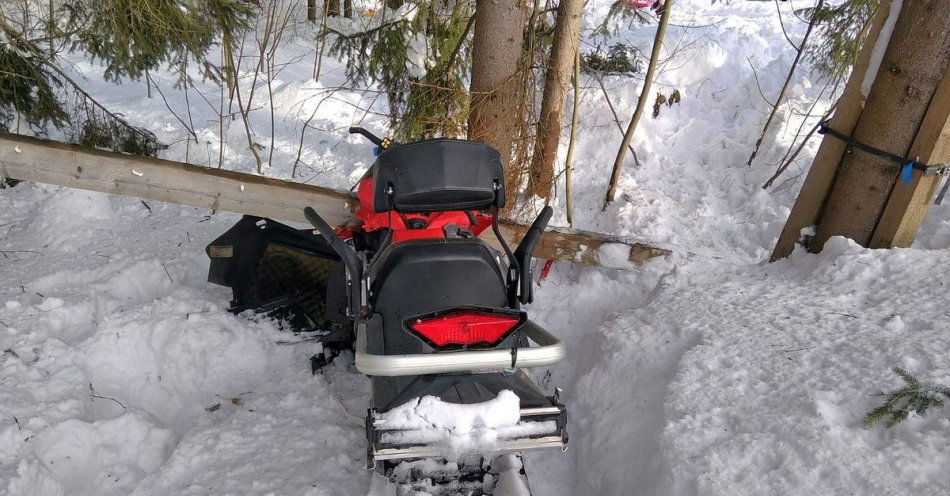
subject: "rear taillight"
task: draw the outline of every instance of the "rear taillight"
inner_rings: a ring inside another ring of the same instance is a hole
[[[481,344],[493,345],[499,342],[523,320],[523,314],[513,313],[500,313],[477,310],[456,310],[412,319],[407,322],[410,328],[425,338],[428,342],[436,347],[455,345],[467,346]]]

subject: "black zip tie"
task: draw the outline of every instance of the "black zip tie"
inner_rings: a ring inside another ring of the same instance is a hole
[[[900,173],[905,184],[909,183],[911,178],[910,169],[916,169],[922,171],[923,175],[928,176],[947,175],[950,171],[950,164],[929,165],[876,148],[858,141],[854,138],[832,128],[828,126],[829,120],[819,122],[818,134],[828,134],[846,143],[849,148],[856,148],[867,153],[887,159],[902,166]]]

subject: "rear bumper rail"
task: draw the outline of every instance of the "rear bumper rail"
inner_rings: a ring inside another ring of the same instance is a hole
[[[560,403],[560,389],[556,388],[555,395],[548,398],[552,405],[548,407],[522,408],[520,412],[521,422],[553,422],[555,426],[553,430],[529,436],[500,440],[492,447],[490,455],[492,457],[503,454],[548,449],[559,449],[563,452],[567,450],[568,441],[566,408]],[[376,410],[370,408],[365,419],[365,425],[367,440],[367,469],[374,469],[379,461],[430,458],[437,458],[445,456],[445,446],[417,444],[411,445],[399,445],[386,442],[383,434],[387,432],[399,432],[386,429],[385,420],[379,416]]]
[[[527,325],[524,330],[525,336],[538,345],[508,349],[455,351],[421,354],[381,355],[367,352],[367,326],[365,322],[357,323],[355,362],[356,367],[361,373],[371,376],[403,376],[433,374],[439,373],[510,369],[553,365],[563,359],[566,352],[564,342],[537,325]]]

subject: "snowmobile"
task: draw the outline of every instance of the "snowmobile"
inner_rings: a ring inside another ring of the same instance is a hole
[[[403,461],[441,459],[444,447],[404,436],[387,427],[387,411],[429,395],[451,404],[473,405],[492,400],[505,390],[514,392],[520,402],[520,424],[547,425],[547,429],[515,429],[515,436],[498,436],[489,453],[479,453],[476,469],[452,476],[472,479],[477,487],[497,456],[550,448],[567,450],[566,410],[560,399],[560,388],[548,397],[523,369],[551,365],[562,359],[566,349],[560,340],[527,318],[522,306],[533,301],[532,255],[553,212],[546,206],[513,251],[498,230],[498,212],[505,204],[504,174],[499,152],[482,142],[440,138],[399,144],[355,126],[348,131],[362,135],[376,145],[376,160],[357,185],[358,206],[353,221],[334,230],[313,208],[305,208],[305,216],[315,229],[298,230],[268,219],[246,216],[206,248],[211,261],[208,281],[233,289],[232,310],[262,312],[277,318],[292,330],[316,333],[325,351],[311,359],[316,372],[343,350],[352,350],[356,369],[372,379],[372,397],[365,421],[367,466],[393,478],[393,468]],[[500,253],[478,236],[491,228],[502,249]]]

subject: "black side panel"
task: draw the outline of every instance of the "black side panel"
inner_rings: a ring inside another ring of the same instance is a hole
[[[454,210],[484,210],[493,206],[504,207],[504,174],[499,152],[484,143],[445,139],[434,139],[396,146],[386,151],[379,156],[373,168],[374,190],[374,209],[378,212],[394,211],[405,212],[424,212]]]
[[[327,309],[328,297],[328,281],[338,282],[339,259],[323,238],[309,230],[298,230],[271,220],[246,215],[232,228],[212,242],[205,250],[211,259],[208,281],[232,288],[234,299],[232,306],[235,311],[250,309],[261,311],[279,311],[278,316],[286,319],[296,328],[312,325],[323,325],[326,320],[333,320],[334,308]],[[331,290],[330,306],[334,304]]]

